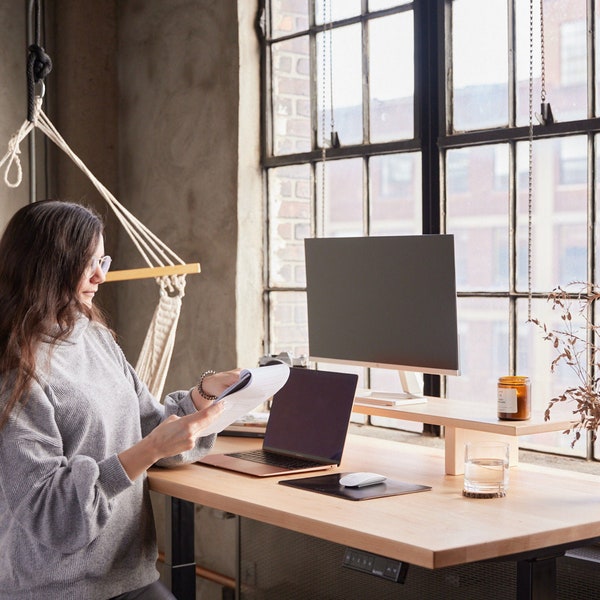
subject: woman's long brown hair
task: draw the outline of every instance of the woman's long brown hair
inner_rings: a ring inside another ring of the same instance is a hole
[[[7,225],[0,242],[0,392],[3,400],[0,415],[0,429],[4,426],[18,402],[24,402],[36,371],[36,354],[42,338],[51,334],[54,342],[64,339],[71,333],[78,317],[82,312],[92,319],[104,322],[100,312],[81,303],[77,297],[77,288],[103,233],[103,224],[98,215],[89,209],[77,204],[53,200],[44,200],[27,205],[16,212]]]

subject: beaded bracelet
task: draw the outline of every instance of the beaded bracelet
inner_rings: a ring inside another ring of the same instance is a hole
[[[208,394],[204,391],[203,386],[203,381],[207,376],[212,375],[217,373],[213,370],[206,370],[201,376],[199,381],[197,385],[197,391],[204,399],[214,401],[218,396]]]

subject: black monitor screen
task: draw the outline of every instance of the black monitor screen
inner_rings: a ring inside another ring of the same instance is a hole
[[[459,374],[454,243],[452,234],[338,238],[312,238],[305,241],[309,346],[310,357],[314,360],[442,374]]]

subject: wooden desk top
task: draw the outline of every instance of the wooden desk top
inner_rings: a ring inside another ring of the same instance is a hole
[[[543,412],[534,412],[530,420],[522,421],[504,421],[498,419],[493,407],[488,403],[469,402],[429,397],[426,403],[422,403],[394,406],[379,406],[360,403],[360,398],[356,397],[353,412],[370,415],[420,422],[429,424],[476,430],[503,435],[516,436],[567,430],[570,425],[570,421],[565,419],[553,419],[545,422]]]
[[[439,568],[540,549],[561,544],[572,544],[600,536],[600,476],[565,471],[530,465],[521,465],[510,470],[510,485],[507,497],[498,499],[470,499],[462,496],[462,476],[445,475],[443,453],[438,449],[360,436],[349,435],[342,465],[337,471],[375,471],[397,480],[433,486],[431,491],[355,502],[280,485],[280,477],[256,478],[197,464],[171,469],[152,468],[148,473],[150,488],[155,491],[267,523],[428,568]],[[218,439],[214,452],[228,451],[261,446],[261,440],[229,437]],[[316,474],[288,476],[298,478]]]

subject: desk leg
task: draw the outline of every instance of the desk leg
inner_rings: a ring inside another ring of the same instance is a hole
[[[521,560],[517,562],[517,600],[556,600],[556,557],[548,557],[537,559]]]
[[[481,441],[483,440],[508,442],[510,449],[509,463],[511,467],[518,464],[518,438],[513,436],[447,426],[445,428],[445,472],[449,475],[462,475],[464,472],[464,449],[466,441]]]
[[[165,579],[173,594],[180,600],[195,600],[196,595],[195,590],[196,586],[194,536],[194,504],[180,499],[167,497],[166,513],[165,518],[166,522],[165,557]]]

